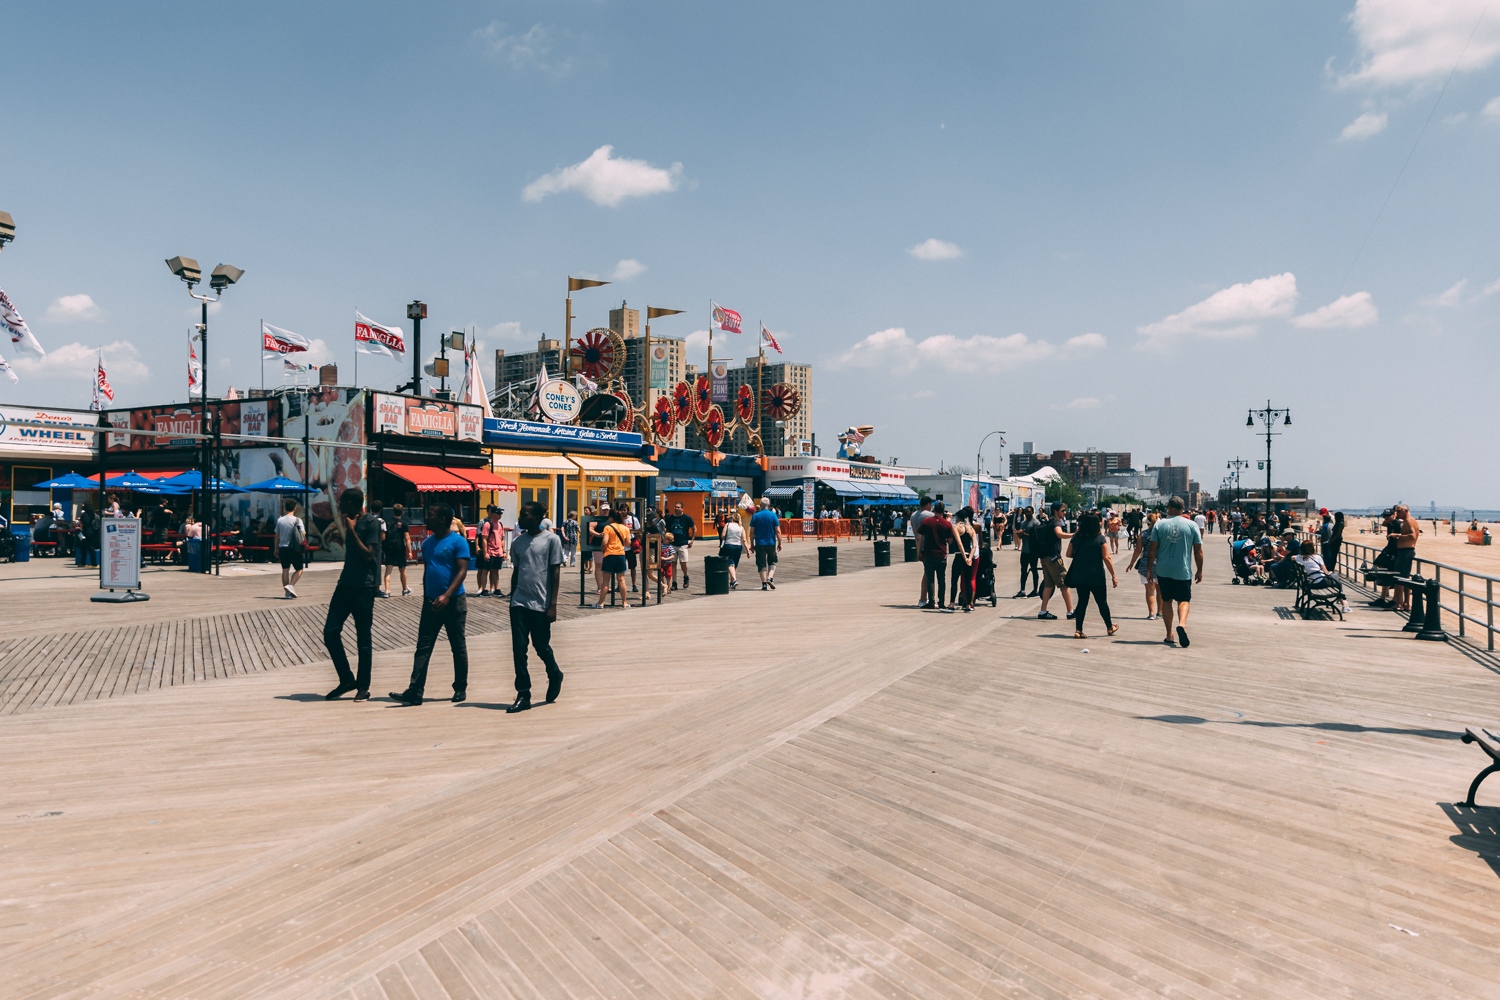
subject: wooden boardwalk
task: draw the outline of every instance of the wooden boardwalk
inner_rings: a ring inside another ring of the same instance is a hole
[[[963,616],[913,612],[914,568],[904,566],[560,623],[556,643],[568,677],[560,703],[514,717],[495,710],[510,698],[507,637],[477,637],[470,704],[323,703],[328,665],[316,663],[34,711],[0,720],[0,978],[3,997],[551,998],[556,997],[1497,997],[1500,810],[1455,807],[1484,758],[1456,739],[1466,723],[1500,721],[1500,676],[1454,649],[1401,637],[1394,616],[1358,611],[1344,624],[1283,619],[1280,593],[1226,586],[1222,554],[1210,551],[1213,579],[1199,591],[1190,650],[1162,648],[1158,623],[1144,621],[1133,575],[1112,595],[1126,625],[1117,638],[1077,641],[1022,600]],[[410,661],[403,648],[377,654],[377,689],[397,686]]]

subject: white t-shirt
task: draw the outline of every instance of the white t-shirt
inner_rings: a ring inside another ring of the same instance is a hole
[[[1200,533],[1206,528],[1206,516],[1201,512],[1195,516],[1194,520],[1200,530]]]
[[[732,520],[725,523],[724,527],[722,544],[726,546],[738,546],[743,547],[744,541],[744,529],[738,520]]]
[[[1320,555],[1315,554],[1310,556],[1297,555],[1293,557],[1296,562],[1304,571],[1312,583],[1320,582],[1327,574],[1325,565]]]
[[[276,521],[277,547],[290,547],[293,543],[293,527],[300,527],[305,540],[305,528],[301,519],[294,514],[287,513]]]

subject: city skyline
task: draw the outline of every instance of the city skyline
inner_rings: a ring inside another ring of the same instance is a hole
[[[433,9],[269,6],[198,17],[199,8],[13,8],[2,14],[10,72],[0,103],[13,141],[0,176],[0,208],[15,214],[19,238],[0,255],[0,283],[50,353],[41,361],[0,346],[21,382],[0,381],[0,402],[87,406],[94,352],[103,347],[120,406],[184,399],[187,334],[197,310],[161,262],[178,253],[246,269],[210,317],[210,387],[256,385],[260,320],[312,337],[353,382],[353,311],[406,328],[404,302],[428,301],[427,354],[445,329],[477,329],[485,357],[562,336],[564,280],[571,273],[615,282],[574,294],[575,332],[602,325],[621,300],[686,310],[653,331],[689,342],[688,363],[701,365],[710,298],[744,313],[746,334],[715,339],[715,356],[743,362],[763,320],[794,360],[817,369],[816,433],[826,455],[845,425],[874,423],[869,450],[913,464],[970,463],[985,432],[1006,428],[1009,446],[1114,448],[1188,464],[1209,491],[1229,458],[1263,459],[1261,430],[1244,428],[1245,411],[1270,401],[1296,417],[1275,445],[1275,481],[1351,507],[1403,499],[1500,506],[1490,479],[1466,458],[1469,438],[1494,434],[1495,417],[1461,401],[1486,399],[1500,299],[1493,164],[1500,149],[1500,14],[1478,0],[1419,6],[1380,0],[1315,8],[1283,2],[1239,11],[1163,3],[1126,10],[1098,4],[1067,11],[971,4],[915,14],[899,5],[701,9],[685,4],[463,4]],[[363,357],[358,381],[390,389],[411,364]]]

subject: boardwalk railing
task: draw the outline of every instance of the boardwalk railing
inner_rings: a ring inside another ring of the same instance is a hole
[[[1442,610],[1456,617],[1460,637],[1466,637],[1471,624],[1485,629],[1487,650],[1495,651],[1495,585],[1500,582],[1498,577],[1431,560],[1415,557],[1412,571],[1426,579],[1437,579],[1443,599],[1440,603]],[[1364,569],[1371,567],[1382,549],[1346,540],[1342,544],[1335,570],[1347,579],[1360,580]]]

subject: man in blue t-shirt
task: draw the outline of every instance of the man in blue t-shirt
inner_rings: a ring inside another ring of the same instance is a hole
[[[429,506],[425,521],[429,534],[421,543],[424,591],[413,670],[407,689],[402,692],[391,692],[390,697],[404,705],[422,705],[429,661],[439,630],[446,630],[454,664],[453,703],[463,702],[466,697],[468,666],[465,632],[466,606],[464,583],[470,560],[470,549],[466,537],[452,530],[453,514],[450,504],[439,502]]]
[[[779,516],[771,508],[769,498],[763,496],[760,501],[761,508],[749,519],[756,558],[756,563],[763,590],[774,590],[774,572],[782,542]]]
[[[1173,496],[1168,503],[1167,516],[1159,521],[1152,530],[1149,552],[1148,579],[1154,579],[1158,588],[1162,617],[1166,630],[1165,645],[1188,647],[1189,639],[1185,627],[1190,607],[1192,582],[1202,582],[1204,560],[1201,534],[1197,525],[1185,515],[1185,503],[1180,497]],[[1177,618],[1176,636],[1174,641],[1174,604]]]

